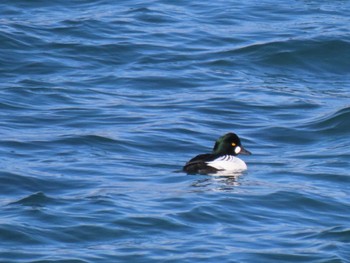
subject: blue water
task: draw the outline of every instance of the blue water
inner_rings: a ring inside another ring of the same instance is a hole
[[[0,9],[0,166],[0,262],[330,262],[350,262],[350,32],[350,1],[271,1],[122,1],[39,1],[4,0]],[[227,132],[235,132],[241,137],[243,145],[254,154],[242,157],[248,166],[248,171],[240,176],[219,177],[187,174],[177,171],[193,156],[210,151],[216,139]]]

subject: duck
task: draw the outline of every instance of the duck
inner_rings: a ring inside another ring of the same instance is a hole
[[[247,155],[251,155],[251,152],[247,150],[242,146],[240,139],[235,133],[231,132],[222,136],[216,140],[215,144],[211,153],[200,154],[189,160],[183,167],[183,171],[189,174],[222,174],[226,175],[232,173],[240,173],[247,170],[247,166],[245,162],[237,157],[236,156],[240,154]]]

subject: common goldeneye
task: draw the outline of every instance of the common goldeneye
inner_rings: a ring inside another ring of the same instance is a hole
[[[234,156],[240,154],[244,154],[249,155],[252,153],[245,149],[244,149],[238,136],[234,133],[227,133],[219,138],[216,142],[213,149],[212,153],[198,155],[187,162],[183,168],[183,171],[189,174],[212,174],[221,173],[225,174],[232,173],[241,172],[247,169],[247,166],[244,161]]]

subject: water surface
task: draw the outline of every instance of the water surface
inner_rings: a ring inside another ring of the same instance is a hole
[[[106,1],[32,1],[4,1],[0,13],[0,117],[1,125],[0,262],[325,262],[348,262],[350,258],[349,197],[350,73],[349,3],[345,1],[239,1],[215,1],[208,3],[177,1],[123,1],[117,4]],[[197,154],[209,152],[217,138],[227,132],[236,132],[253,155],[242,157],[248,165],[248,171],[239,177],[189,176],[178,171],[184,163]]]

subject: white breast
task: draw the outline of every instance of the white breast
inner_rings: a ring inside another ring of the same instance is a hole
[[[219,170],[237,172],[247,170],[247,166],[244,161],[238,158],[231,155],[227,155],[220,157],[210,162],[207,162],[207,166],[208,165],[215,168]]]

